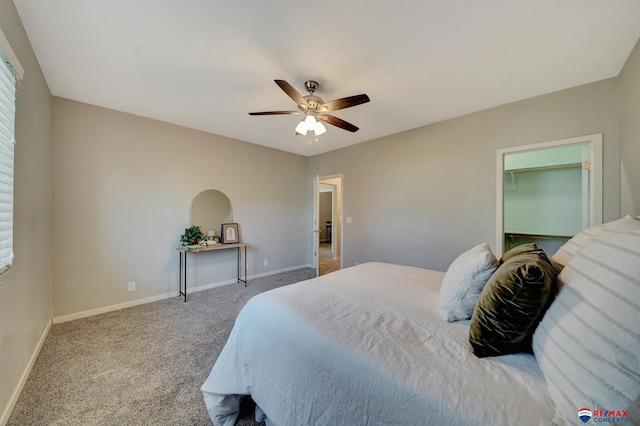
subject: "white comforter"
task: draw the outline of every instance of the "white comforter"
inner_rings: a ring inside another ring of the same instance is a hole
[[[473,355],[468,340],[468,322],[447,323],[438,314],[438,292],[444,273],[424,269],[380,263],[367,263],[311,280],[279,288],[256,296],[250,300],[239,315],[231,334],[202,389],[206,405],[215,425],[233,426],[237,416],[239,394],[250,394],[273,425],[512,425],[537,425],[550,423],[553,406],[543,377],[532,354],[522,354],[480,359]]]

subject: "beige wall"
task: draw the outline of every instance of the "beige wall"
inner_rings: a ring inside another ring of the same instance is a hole
[[[351,266],[356,262],[383,261],[445,270],[457,254],[483,241],[495,246],[496,188],[496,149],[596,133],[604,134],[604,221],[620,217],[620,169],[618,155],[618,83],[616,78],[502,106],[349,147],[310,158],[308,174],[309,183],[314,175],[344,174],[344,217],[353,217],[353,224],[345,223],[343,231],[343,266]]]
[[[621,165],[621,215],[627,214],[640,215],[640,43],[639,41],[619,75],[620,85],[620,143]]]
[[[35,356],[38,345],[51,321],[51,271],[50,254],[51,232],[51,176],[52,172],[51,111],[51,95],[32,50],[12,1],[0,0],[0,26],[24,69],[24,78],[17,89],[14,207],[14,267],[0,277],[0,425],[6,421],[30,361]]]
[[[306,157],[300,156],[128,114],[54,97],[53,238],[53,300],[54,318],[166,294],[177,291],[179,262],[176,249],[180,235],[189,224],[191,199],[201,190],[211,188],[222,191],[229,197],[242,240],[250,245],[248,255],[250,276],[308,264],[306,250],[308,244],[305,221],[307,212]],[[235,251],[190,255],[189,286],[203,286],[232,280],[236,275]],[[126,291],[129,280],[138,283],[136,292]],[[266,258],[269,267],[262,266]]]

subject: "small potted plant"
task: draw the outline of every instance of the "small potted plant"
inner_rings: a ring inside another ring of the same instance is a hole
[[[206,237],[202,231],[200,230],[199,226],[192,226],[185,229],[184,233],[180,236],[180,242],[182,247],[188,247],[194,245],[202,244],[206,241]]]

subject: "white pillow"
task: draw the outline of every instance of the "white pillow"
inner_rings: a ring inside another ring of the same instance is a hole
[[[640,345],[640,220],[629,217],[602,226],[598,235],[590,239],[568,262],[557,279],[561,289],[536,330],[533,339],[533,349],[546,381],[555,406],[554,424],[578,424],[578,411],[584,408],[591,410],[628,410],[628,424],[640,424]]]
[[[454,260],[448,269],[442,283],[439,296],[440,311],[444,319],[449,322],[470,319],[481,292],[486,283],[498,266],[498,261],[487,243],[482,243],[463,253]]]

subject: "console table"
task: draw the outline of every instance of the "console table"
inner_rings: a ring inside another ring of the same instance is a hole
[[[187,254],[191,253],[194,254],[222,250],[236,249],[237,255],[237,265],[238,273],[237,277],[238,283],[244,283],[245,287],[247,286],[247,273],[246,264],[247,260],[246,253],[247,244],[243,243],[239,243],[225,244],[219,243],[214,245],[202,246],[198,248],[179,248],[180,265],[179,286],[179,295],[184,296],[184,300],[186,303],[187,295]],[[240,260],[241,258],[240,249],[244,249],[244,279],[240,279]]]

